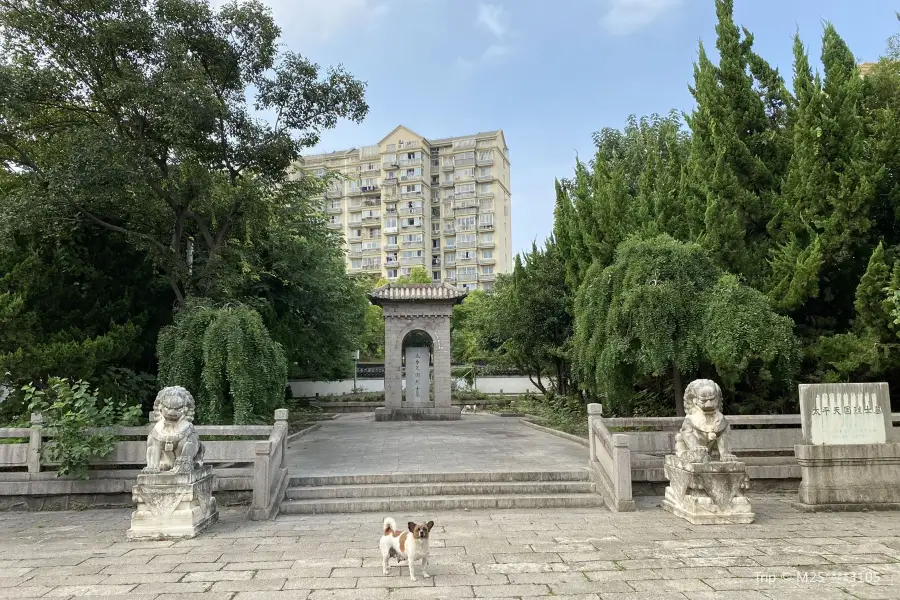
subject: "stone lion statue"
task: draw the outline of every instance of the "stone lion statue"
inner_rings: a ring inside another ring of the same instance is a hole
[[[153,411],[158,417],[150,432],[147,441],[147,465],[142,471],[146,473],[168,472],[173,474],[190,472],[203,466],[204,447],[193,425],[195,402],[192,396],[184,387],[172,386],[161,389],[155,399]]]
[[[691,462],[709,462],[714,459],[723,462],[734,462],[738,459],[731,453],[729,441],[730,428],[722,412],[723,402],[722,392],[718,384],[709,379],[699,379],[691,382],[687,387],[684,394],[684,405],[686,416],[680,431],[675,435],[675,456]]]

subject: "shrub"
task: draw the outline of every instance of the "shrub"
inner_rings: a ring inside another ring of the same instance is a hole
[[[109,454],[115,446],[116,435],[101,429],[108,427],[138,424],[142,413],[140,405],[110,399],[100,400],[96,391],[92,390],[89,384],[81,380],[74,382],[59,378],[51,378],[45,388],[39,388],[32,383],[22,387],[30,412],[41,413],[45,430],[53,440],[41,446],[41,457],[44,462],[58,463],[57,475],[71,475],[80,479],[87,479],[89,464],[92,459],[101,458]]]

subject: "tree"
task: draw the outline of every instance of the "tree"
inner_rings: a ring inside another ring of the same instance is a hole
[[[775,314],[762,293],[740,284],[734,275],[723,275],[707,252],[697,244],[686,244],[664,235],[648,239],[632,238],[620,245],[613,265],[602,269],[599,263],[592,267],[576,298],[574,351],[577,374],[591,393],[604,396],[612,412],[632,413],[638,388],[659,379],[670,381],[676,412],[683,416],[683,385],[686,378],[716,372],[727,390],[735,394],[735,404],[760,408],[757,392],[762,389],[762,398],[769,399],[772,391],[781,391],[792,383],[800,357],[791,319]],[[735,389],[743,377],[744,388]]]
[[[205,303],[192,301],[176,313],[174,324],[161,331],[158,347],[160,365],[159,378],[161,386],[180,385],[194,391],[197,405],[197,417],[200,422],[211,424],[244,424],[259,421],[268,422],[274,409],[283,403],[287,379],[287,363],[282,347],[271,338],[257,312],[244,305],[211,306]]]
[[[40,220],[57,214],[87,222],[149,254],[164,273],[179,304],[189,295],[215,296],[222,269],[233,265],[236,246],[268,224],[271,213],[319,182],[287,181],[286,170],[304,148],[315,145],[321,132],[343,118],[360,121],[368,110],[363,98],[364,85],[339,68],[330,68],[322,79],[318,66],[298,55],[278,52],[279,31],[268,9],[257,1],[231,2],[215,10],[202,0],[166,0],[161,2],[101,0],[87,4],[47,0],[0,0],[3,59],[0,63],[0,160],[5,170],[21,173],[27,182],[16,192],[25,218]],[[272,124],[253,116],[252,107],[275,115]]]
[[[552,389],[563,395],[572,391],[570,362],[568,343],[572,334],[571,293],[566,283],[566,276],[562,259],[551,237],[542,249],[534,245],[529,253],[517,256],[513,274],[499,276],[484,309],[470,313],[481,348],[497,354],[499,360],[509,362],[528,375],[534,385],[544,393]]]
[[[397,279],[397,283],[402,284],[428,284],[433,283],[431,276],[425,268],[421,266],[416,266],[411,269],[409,276],[401,276]]]
[[[733,0],[716,0],[718,67],[712,64],[701,44],[699,61],[695,68],[695,85],[690,89],[698,104],[688,122],[693,133],[690,160],[683,188],[691,214],[694,233],[702,233],[702,245],[710,251],[720,267],[744,276],[758,286],[766,275],[766,261],[769,245],[766,227],[772,216],[772,208],[778,189],[779,175],[784,171],[786,156],[781,143],[787,123],[787,110],[768,115],[766,109],[775,97],[786,98],[780,76],[752,51],[753,36],[747,31],[741,32],[733,22]],[[756,86],[754,72],[764,79],[762,88]],[[775,151],[770,151],[774,140],[778,141]]]
[[[823,39],[822,59],[825,70],[824,82],[813,78],[806,55],[799,38],[795,38],[795,93],[798,99],[793,153],[777,216],[770,227],[780,244],[775,260],[770,294],[778,305],[795,315],[806,333],[812,337],[835,330],[847,331],[854,314],[854,291],[866,268],[866,259],[878,243],[873,223],[875,214],[875,184],[882,176],[870,159],[870,152],[866,139],[866,116],[862,113],[864,83],[859,74],[854,57],[833,27],[826,23]]]

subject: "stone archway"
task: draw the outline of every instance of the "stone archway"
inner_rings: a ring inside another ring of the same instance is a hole
[[[451,407],[450,322],[453,306],[465,298],[466,292],[448,284],[387,284],[369,293],[370,301],[383,307],[385,322],[385,407],[376,411],[376,420],[441,419],[460,419],[460,410]],[[413,406],[404,404],[402,396],[402,344],[407,335],[414,330],[422,330],[431,338],[432,344],[434,399],[420,402]]]

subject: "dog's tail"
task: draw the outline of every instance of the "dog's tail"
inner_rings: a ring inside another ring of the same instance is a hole
[[[389,517],[386,517],[383,522],[383,530],[385,535],[386,535],[397,530],[397,526],[395,520]]]

